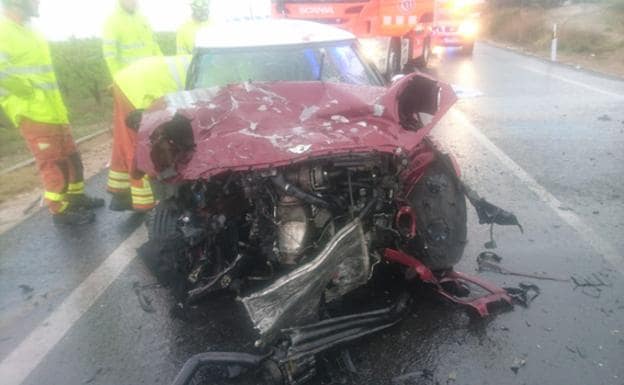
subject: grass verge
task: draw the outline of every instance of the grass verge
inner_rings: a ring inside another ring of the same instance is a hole
[[[556,22],[558,33],[558,57],[564,62],[568,62],[601,72],[624,77],[624,0],[608,2],[572,4],[555,8],[545,8],[537,6],[520,7],[516,6],[492,7],[484,14],[484,28],[486,37],[496,42],[513,45],[545,57],[549,57],[552,37],[552,27]]]

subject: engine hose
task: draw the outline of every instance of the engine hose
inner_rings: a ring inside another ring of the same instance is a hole
[[[282,174],[278,174],[278,175],[272,178],[273,183],[280,188],[287,194],[294,197],[307,203],[321,208],[328,209],[332,206],[326,201],[302,190],[296,186],[288,182]]]
[[[195,374],[201,367],[210,366],[222,366],[235,365],[250,368],[259,366],[263,361],[269,357],[272,353],[261,356],[243,353],[221,352],[208,352],[198,354],[190,358],[185,364],[174,380],[172,385],[186,385],[190,384]]]
[[[359,214],[358,217],[360,220],[364,220],[370,213],[379,201],[379,197],[374,197],[369,201]]]

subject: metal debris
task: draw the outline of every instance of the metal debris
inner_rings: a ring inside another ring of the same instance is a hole
[[[538,286],[534,284],[524,283],[520,283],[518,287],[508,287],[504,288],[515,303],[524,307],[528,307],[531,302],[540,295],[540,290]]]
[[[540,280],[547,280],[561,282],[568,282],[571,280],[543,275],[532,274],[520,272],[515,272],[502,267],[498,263],[503,259],[495,253],[490,251],[484,251],[477,256],[478,272],[488,271],[504,275],[516,276]]]
[[[491,239],[483,245],[487,249],[494,249],[498,247],[494,239],[493,229],[495,224],[506,226],[509,225],[518,227],[523,234],[524,232],[523,228],[516,216],[511,212],[505,210],[489,202],[463,182],[462,183],[463,190],[465,195],[476,211],[479,219],[479,224],[490,224],[489,234]]]
[[[506,225],[517,226],[523,234],[523,228],[514,214],[499,207],[489,202],[485,199],[481,197],[477,193],[464,183],[463,186],[464,193],[477,212],[480,224],[496,224],[506,226]]]
[[[487,249],[495,249],[497,248],[497,244],[494,238],[493,230],[494,226],[494,224],[491,224],[490,227],[489,231],[490,239],[488,242],[484,243],[484,247]]]
[[[99,367],[93,375],[87,379],[82,382],[82,384],[89,384],[95,382],[96,379],[98,375],[100,375],[104,370],[104,368],[100,367]]]
[[[516,375],[521,367],[527,366],[526,365],[526,360],[522,358],[514,358],[514,360],[510,368]]]
[[[28,294],[34,291],[34,288],[28,285],[24,284],[21,284],[18,286],[21,290],[23,295],[24,294]]]
[[[577,346],[571,346],[567,345],[565,346],[566,350],[567,350],[574,354],[577,354],[580,358],[585,359],[586,357],[586,356],[583,350],[581,350],[581,348]]]
[[[609,282],[605,282],[601,276],[597,273],[593,273],[585,277],[571,275],[571,279],[574,284],[574,290],[581,288],[582,293],[593,298],[599,298],[601,294],[603,287],[610,287],[613,285]]]
[[[146,312],[150,313],[154,313],[155,309],[152,305],[152,300],[144,294],[144,290],[150,288],[157,287],[159,284],[140,285],[140,282],[133,282],[133,290],[135,293],[142,309]]]
[[[481,261],[486,261],[495,263],[499,263],[502,261],[502,257],[501,257],[497,254],[493,252],[487,251],[483,251],[485,252],[480,253],[478,257],[478,262]]]
[[[568,279],[561,278],[544,275],[532,274],[512,271],[498,265],[503,259],[495,253],[490,251],[483,251],[477,258],[478,272],[487,271],[504,275],[515,276],[540,280],[546,280],[560,282],[572,282],[574,285],[574,290],[581,288],[582,293],[593,298],[599,298],[603,287],[612,287],[611,283],[606,281],[605,273],[593,273],[587,276],[572,276]],[[521,295],[520,292],[516,293],[515,291],[511,293],[508,292],[510,296]],[[520,284],[524,286],[529,284]],[[511,288],[515,290],[518,288]]]

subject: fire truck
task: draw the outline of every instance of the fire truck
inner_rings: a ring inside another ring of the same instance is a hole
[[[439,47],[461,47],[464,54],[468,55],[472,55],[475,41],[479,32],[479,24],[480,10],[485,0],[435,0],[434,22],[432,32],[432,45],[437,52]]]
[[[363,50],[367,55],[388,78],[405,71],[410,71],[418,67],[426,67],[431,54],[431,31],[434,15],[434,0],[272,0],[273,17],[280,17],[312,21],[333,25],[348,30],[358,37]]]

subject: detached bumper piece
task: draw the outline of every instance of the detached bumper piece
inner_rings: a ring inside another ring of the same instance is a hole
[[[501,304],[512,306],[513,304],[512,299],[505,289],[499,287],[487,281],[463,273],[450,270],[444,271],[440,273],[435,273],[415,258],[401,251],[392,249],[386,249],[383,256],[386,260],[400,264],[408,268],[408,278],[417,278],[426,283],[433,285],[438,294],[454,303],[467,307],[475,311],[480,317],[487,317],[490,313],[490,307]],[[474,297],[469,297],[471,286],[479,289],[484,294]]]

